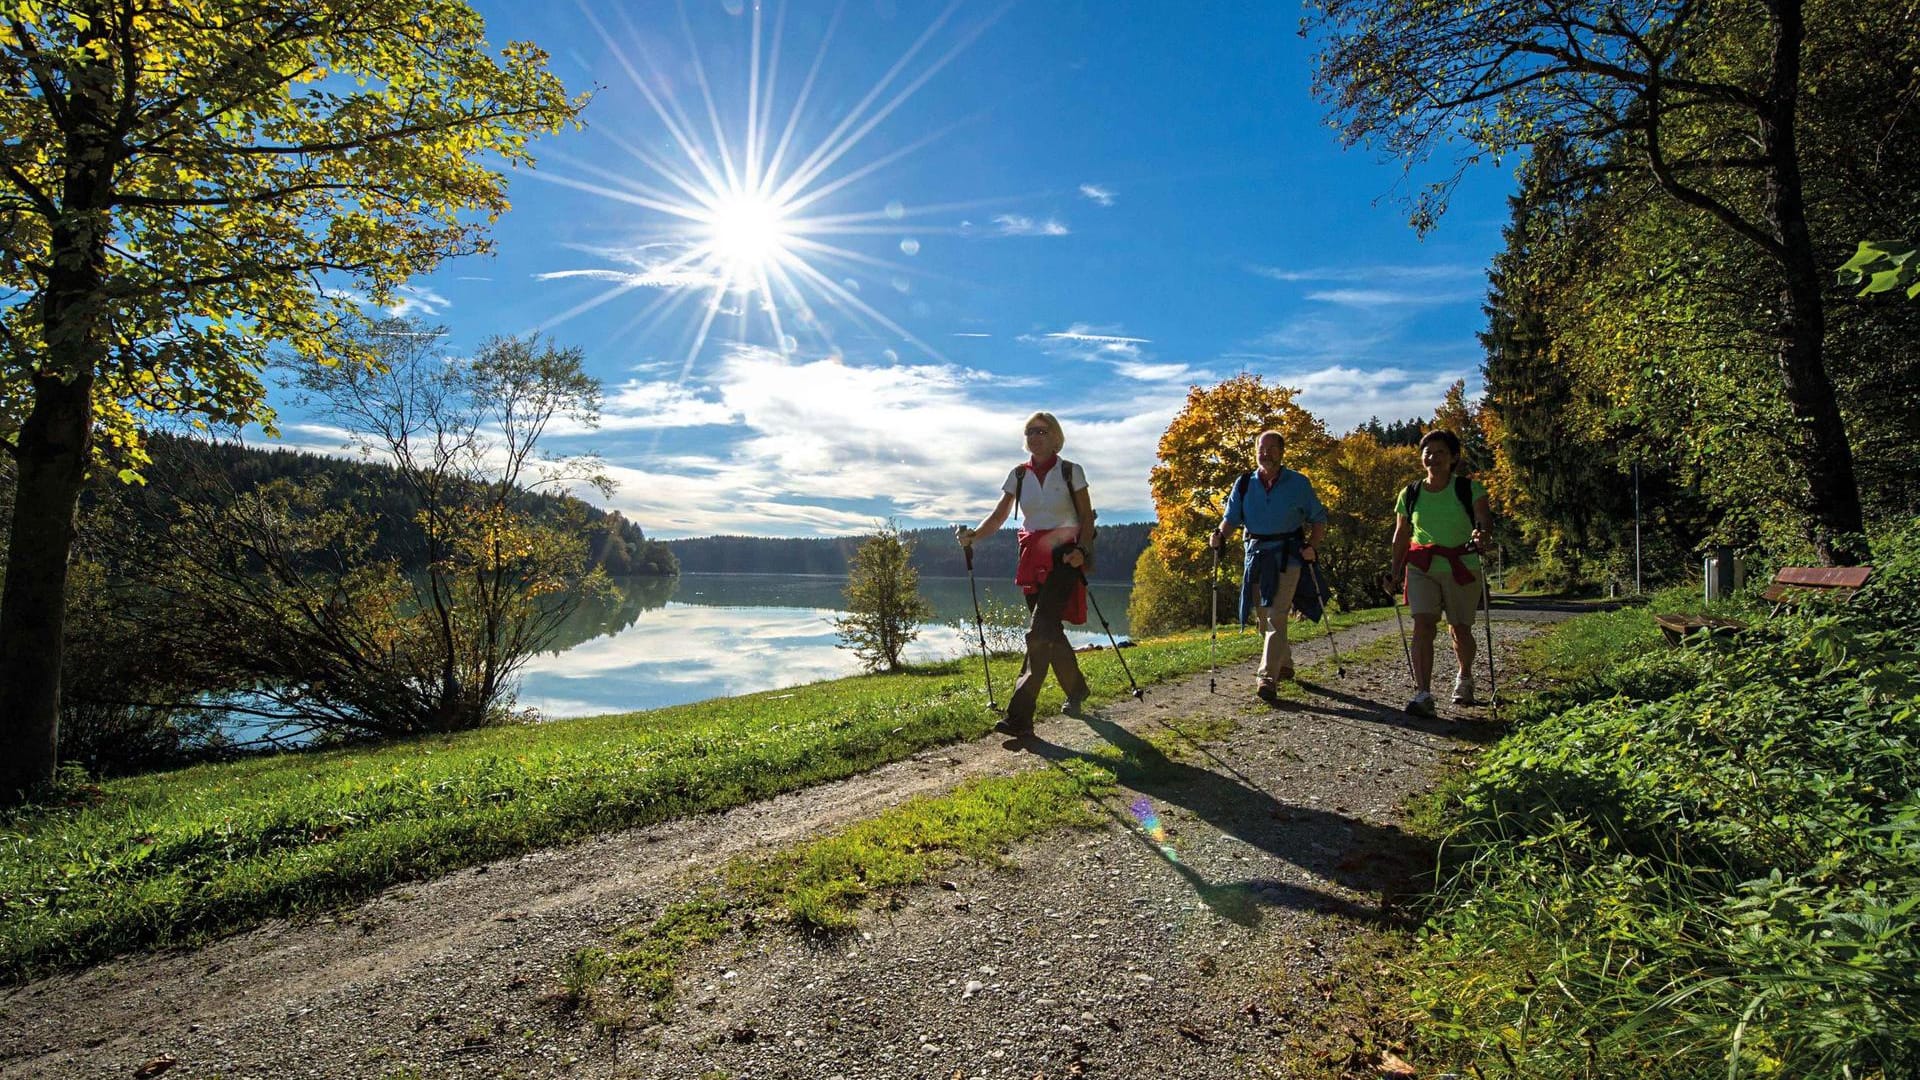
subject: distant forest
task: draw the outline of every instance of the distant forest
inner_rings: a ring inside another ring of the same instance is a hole
[[[265,449],[157,433],[147,435],[146,445],[153,462],[141,471],[147,482],[138,492],[130,491],[108,471],[97,470],[82,505],[133,497],[143,504],[139,516],[169,521],[169,492],[203,490],[210,484],[221,484],[240,494],[274,480],[325,481],[330,500],[368,512],[376,523],[372,555],[396,560],[407,569],[418,569],[419,550],[401,540],[408,530],[384,524],[410,522],[418,507],[392,468],[383,464],[284,449]],[[588,539],[590,561],[612,575],[673,575],[679,570],[664,543],[647,539],[640,525],[567,495],[537,493],[530,496],[533,512],[543,519],[558,520],[575,515]],[[163,527],[148,520],[146,528]]]
[[[665,541],[683,571],[698,573],[780,573],[845,574],[850,558],[867,537],[841,537],[818,539],[783,539],[736,536],[717,536]],[[1096,546],[1096,564],[1090,579],[1097,581],[1131,583],[1136,562],[1147,545],[1153,522],[1099,525]],[[912,564],[923,577],[953,577],[966,575],[963,556],[948,528],[909,530],[905,535],[914,545]],[[1013,577],[1017,554],[1015,529],[1005,528],[976,547],[975,574],[998,580]]]

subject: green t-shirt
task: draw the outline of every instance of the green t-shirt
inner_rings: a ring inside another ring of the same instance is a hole
[[[1432,544],[1451,547],[1464,546],[1472,541],[1473,520],[1453,490],[1454,479],[1449,478],[1446,486],[1438,492],[1422,488],[1412,514],[1408,514],[1406,506],[1406,489],[1402,487],[1396,500],[1395,516],[1409,516],[1412,524],[1412,543],[1417,544]],[[1470,484],[1473,501],[1477,502],[1487,495],[1485,485],[1474,479]],[[1465,560],[1469,568],[1479,568],[1479,558],[1470,554]]]

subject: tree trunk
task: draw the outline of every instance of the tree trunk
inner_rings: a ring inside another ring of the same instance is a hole
[[[89,463],[92,429],[91,392],[104,360],[111,329],[110,302],[105,285],[113,176],[118,157],[112,123],[113,70],[104,63],[75,68],[72,93],[66,103],[67,138],[59,154],[65,170],[49,234],[49,264],[39,312],[46,355],[15,357],[17,363],[30,366],[32,404],[16,441],[17,491],[4,585],[0,590],[0,806],[20,800],[55,776],[68,564],[75,537],[75,509]],[[103,19],[96,16],[94,38]]]
[[[1790,409],[1798,430],[1788,444],[1798,450],[1805,479],[1802,502],[1811,538],[1824,565],[1860,563],[1867,552],[1856,549],[1865,526],[1852,454],[1832,382],[1824,365],[1824,318],[1822,278],[1808,222],[1797,153],[1795,119],[1805,27],[1800,0],[1778,0],[1773,6],[1778,29],[1759,133],[1764,155],[1771,161],[1764,194],[1766,214],[1781,244],[1780,262],[1784,278],[1780,301],[1778,360]]]
[[[9,540],[4,596],[0,600],[0,716],[5,724],[0,739],[0,805],[15,802],[55,777],[68,560],[75,536],[75,509],[88,462],[91,426],[90,377],[69,382],[43,377],[34,380],[34,404],[18,437],[16,501]]]

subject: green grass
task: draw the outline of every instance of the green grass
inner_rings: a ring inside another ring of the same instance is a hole
[[[273,917],[325,911],[364,898],[385,887],[609,830],[729,807],[859,772],[937,744],[980,738],[990,726],[976,657],[889,675],[859,677],[639,713],[493,729],[369,748],[276,756],[117,780],[92,788],[81,805],[31,808],[0,818],[0,981],[16,982],[54,969],[82,965],[125,950],[199,942]],[[1196,633],[1143,642],[1125,653],[1135,679],[1146,686],[1207,668],[1208,636]],[[1081,658],[1097,702],[1123,697],[1128,688],[1111,650]],[[1254,656],[1258,636],[1221,633],[1218,652],[1223,665]],[[993,665],[996,691],[1010,690],[1019,660],[1002,656]],[[1386,616],[1376,611],[1341,618],[1340,626]],[[1303,623],[1293,625],[1297,640],[1324,633]],[[1060,701],[1050,686],[1040,708]]]
[[[1341,1023],[1379,1023],[1421,1073],[1452,1071],[1482,1077],[1589,1076],[1887,1078],[1920,1074],[1920,653],[1920,529],[1876,545],[1877,584],[1847,608],[1757,619],[1741,636],[1667,648],[1637,610],[1582,617],[1540,638],[1528,653],[1533,668],[1562,682],[1523,704],[1520,729],[1481,757],[1423,820],[1445,832],[1448,856],[1419,934],[1381,946],[1399,957]],[[1364,1066],[1377,1040],[1338,1040],[1315,1051],[1327,1063]]]

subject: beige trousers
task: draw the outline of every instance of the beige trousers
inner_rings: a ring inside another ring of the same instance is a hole
[[[1256,630],[1263,634],[1263,645],[1257,676],[1262,679],[1279,679],[1294,668],[1287,631],[1292,599],[1297,588],[1302,564],[1295,560],[1280,574],[1274,605],[1270,607],[1255,607],[1253,611]]]

